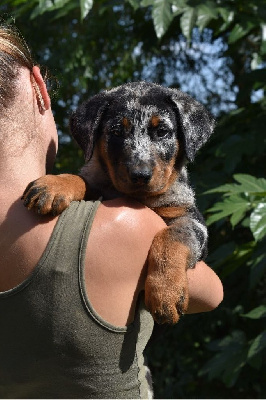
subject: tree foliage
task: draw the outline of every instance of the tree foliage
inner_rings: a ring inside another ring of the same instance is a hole
[[[77,171],[82,162],[82,154],[70,140],[68,132],[68,114],[82,99],[103,89],[129,81],[144,79],[185,90],[204,103],[217,117],[216,133],[199,155],[194,165],[190,168],[200,207],[205,212],[210,233],[210,246],[208,262],[218,273],[224,283],[225,297],[221,306],[211,313],[187,316],[175,327],[168,328],[162,337],[151,346],[148,352],[153,373],[156,398],[263,398],[266,394],[265,364],[266,348],[265,318],[266,314],[266,259],[265,255],[266,233],[265,129],[266,105],[265,95],[266,75],[266,0],[223,0],[129,0],[125,1],[89,0],[1,0],[0,12],[7,18],[13,18],[30,44],[38,62],[48,66],[52,75],[56,75],[61,85],[54,95],[54,109],[60,135],[61,147],[55,171]]]

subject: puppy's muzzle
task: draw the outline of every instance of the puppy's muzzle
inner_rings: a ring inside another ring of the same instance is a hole
[[[133,184],[148,184],[150,181],[152,177],[152,172],[150,168],[146,167],[140,167],[138,168],[134,168],[133,170],[129,171],[129,175],[131,180]]]

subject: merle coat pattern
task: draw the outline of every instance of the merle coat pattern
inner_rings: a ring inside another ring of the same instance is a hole
[[[145,302],[157,323],[176,323],[188,306],[188,288],[186,274],[186,269],[195,266],[196,262],[205,256],[207,247],[207,230],[201,215],[196,207],[194,193],[188,182],[186,163],[194,161],[195,154],[208,139],[213,130],[214,120],[202,105],[183,92],[144,82],[135,82],[102,92],[83,103],[72,116],[70,122],[72,134],[84,152],[85,156],[85,164],[81,170],[80,177],[66,174],[57,176],[46,176],[30,184],[24,194],[25,205],[29,208],[37,208],[40,213],[52,212],[56,214],[62,211],[73,200],[80,200],[85,197],[89,199],[96,198],[101,195],[106,199],[127,195],[141,202],[155,211],[164,219],[168,226],[155,236],[148,257],[148,272],[145,287]]]

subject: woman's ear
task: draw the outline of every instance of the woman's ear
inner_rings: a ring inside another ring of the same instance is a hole
[[[40,110],[43,113],[50,108],[51,104],[50,98],[47,89],[46,85],[41,74],[40,70],[38,66],[34,66],[32,70],[32,78],[33,86],[36,92],[37,99]]]

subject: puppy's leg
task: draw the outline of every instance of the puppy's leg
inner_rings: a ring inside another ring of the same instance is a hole
[[[157,234],[154,239],[151,246],[148,257],[148,269],[145,287],[145,299],[146,305],[152,314],[156,322],[174,324],[178,321],[181,315],[185,313],[188,305],[188,285],[186,272],[187,268],[194,266],[200,257],[201,249],[197,234],[198,222],[188,217],[181,217],[172,225],[166,228]]]
[[[167,227],[165,230],[156,235],[151,246],[148,258],[148,271],[145,286],[145,299],[146,305],[152,314],[155,321],[160,324],[165,323],[173,324],[177,323],[180,317],[186,310],[188,303],[188,287],[186,274],[187,264],[187,260],[189,256],[189,249],[184,244],[173,241],[171,237],[171,233]]]
[[[65,174],[55,176],[53,175],[46,175],[30,183],[25,190],[22,197],[25,206],[29,209],[33,209],[41,214],[46,214],[50,213],[54,215],[60,214],[63,210],[69,206],[70,202],[75,200],[78,201],[84,199],[86,194],[87,188],[84,179],[77,175]]]

